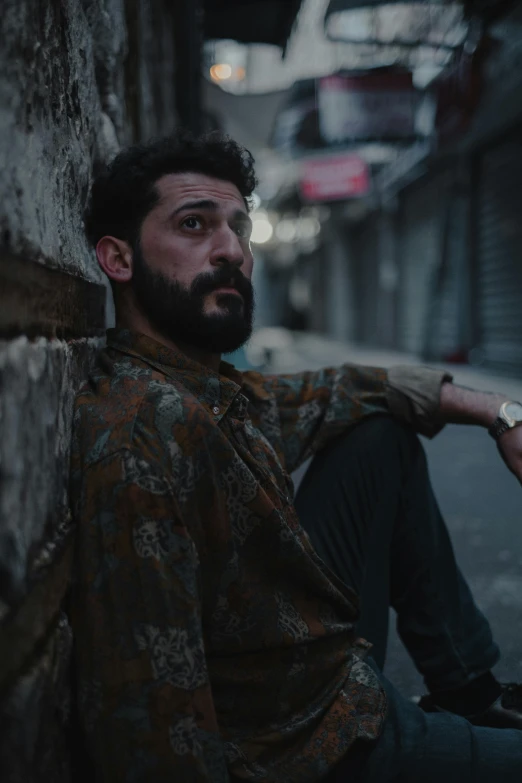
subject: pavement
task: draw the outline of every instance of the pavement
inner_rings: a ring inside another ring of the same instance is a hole
[[[448,526],[459,564],[470,585],[478,604],[489,620],[502,653],[501,660],[494,671],[501,681],[522,681],[522,488],[503,463],[492,440],[483,428],[450,424],[432,441],[422,438],[428,457],[433,485]],[[291,372],[349,362],[385,367],[395,364],[420,364],[418,359],[403,354],[336,342],[318,335],[293,333],[293,340],[273,351],[268,371]],[[385,671],[387,675],[407,697],[424,693],[423,683],[395,632],[393,619]],[[522,400],[522,380],[496,376],[474,367],[436,364],[453,373],[455,382],[472,388],[502,392],[516,400]],[[302,471],[294,477],[299,481]]]

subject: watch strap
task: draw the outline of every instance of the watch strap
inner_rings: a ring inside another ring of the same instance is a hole
[[[521,403],[513,401],[505,400],[500,407],[497,417],[489,429],[489,434],[496,440],[506,431],[515,427],[522,425],[522,417],[514,418],[507,413],[507,407],[514,404],[522,407]]]
[[[512,428],[503,418],[497,417],[493,423],[488,430],[489,433],[496,441],[503,433]]]

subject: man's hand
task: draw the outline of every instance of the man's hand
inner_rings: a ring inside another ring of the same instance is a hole
[[[456,385],[450,382],[444,382],[441,387],[440,408],[441,416],[446,423],[474,424],[488,428],[492,425],[498,414],[501,405],[508,399],[505,395],[478,391]],[[497,442],[499,452],[508,467],[522,484],[522,425],[507,431],[501,435]]]
[[[522,485],[522,425],[508,430],[500,436],[497,442],[499,451],[504,461],[508,467],[515,475]]]

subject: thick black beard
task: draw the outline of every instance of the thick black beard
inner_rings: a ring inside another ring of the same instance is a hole
[[[188,289],[176,281],[169,280],[162,273],[152,271],[146,262],[140,248],[134,248],[132,286],[136,300],[149,321],[159,332],[172,341],[212,353],[227,353],[237,350],[249,339],[252,330],[254,307],[254,296],[252,284],[237,267],[223,265],[211,273],[202,273],[195,278]],[[208,314],[204,312],[205,296],[221,286],[234,287],[242,295],[242,300],[234,294],[219,295],[219,304],[223,309],[222,314]]]

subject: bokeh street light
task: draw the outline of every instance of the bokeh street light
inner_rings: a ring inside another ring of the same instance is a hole
[[[275,230],[276,237],[283,242],[294,242],[297,238],[297,224],[295,219],[287,217],[280,220],[277,224]]]
[[[244,80],[246,73],[245,68],[241,66],[233,67],[228,63],[217,63],[212,65],[209,70],[211,78],[214,82],[239,82]]]
[[[273,227],[268,217],[267,213],[263,210],[257,210],[251,214],[252,224],[251,242],[255,244],[265,244],[273,237]]]

